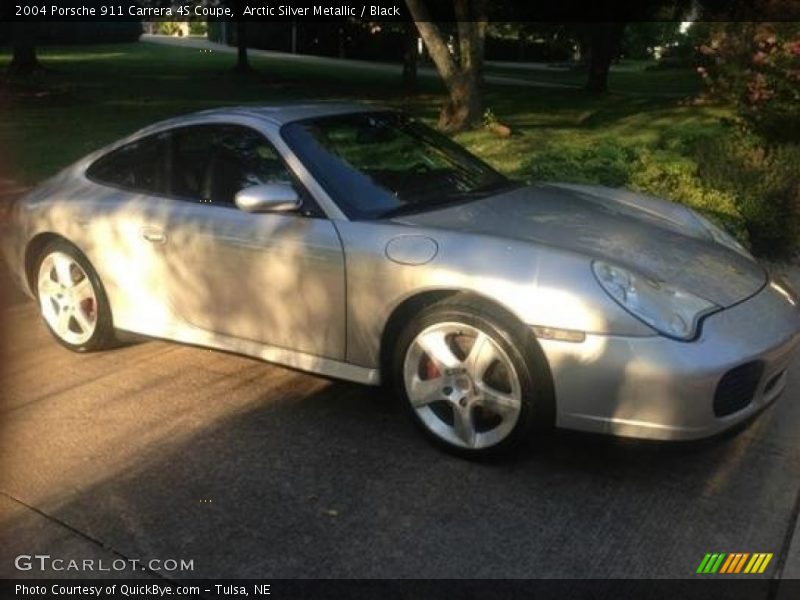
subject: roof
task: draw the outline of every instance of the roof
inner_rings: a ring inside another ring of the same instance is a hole
[[[280,126],[287,123],[308,118],[363,112],[370,112],[388,110],[383,107],[353,103],[318,102],[297,104],[236,106],[211,109],[184,115],[156,123],[139,131],[137,135],[144,133],[180,125],[184,123],[195,122],[207,116],[211,120],[241,117],[262,119]]]
[[[390,110],[385,107],[354,103],[317,102],[307,103],[276,105],[251,105],[216,108],[183,115],[151,124],[133,133],[89,154],[78,161],[73,167],[85,169],[91,161],[95,160],[100,156],[130,142],[154,133],[185,125],[201,124],[206,121],[210,123],[252,118],[264,120],[280,127],[287,123],[308,118]]]
[[[382,107],[353,103],[318,102],[313,103],[274,105],[267,106],[263,105],[234,107],[229,108],[213,109],[204,113],[224,114],[231,113],[246,114],[271,121],[278,125],[282,125],[290,122],[309,118],[361,112],[369,112],[388,109]]]

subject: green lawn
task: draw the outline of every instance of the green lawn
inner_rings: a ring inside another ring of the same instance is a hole
[[[702,87],[701,77],[692,69],[653,69],[655,61],[638,61],[628,60],[612,66],[608,84],[610,92],[625,95],[639,95],[655,97],[682,97],[696,95]],[[582,87],[586,81],[586,71],[580,68],[565,68],[557,70],[535,69],[501,66],[491,66],[486,69],[488,74],[515,78],[535,82],[567,84]]]
[[[30,183],[40,180],[89,151],[157,120],[188,112],[226,105],[292,101],[299,99],[327,99],[380,98],[374,90],[382,90],[383,98],[392,98],[393,78],[379,73],[364,73],[350,67],[335,71],[294,64],[285,60],[251,59],[258,73],[252,77],[237,76],[231,69],[235,56],[142,43],[41,49],[40,58],[49,70],[27,82],[13,84],[10,91],[0,88],[0,94],[7,96],[7,107],[0,122],[0,146],[13,149],[13,177]],[[0,53],[0,70],[4,70],[11,57]]]
[[[257,76],[243,77],[232,72],[234,55],[142,43],[131,44],[45,48],[39,54],[49,70],[25,84],[4,82],[0,95],[5,107],[0,123],[0,148],[11,149],[10,177],[26,183],[38,182],[89,151],[156,120],[183,113],[224,105],[315,100],[355,100],[401,107],[421,118],[434,123],[443,97],[441,85],[432,78],[421,79],[422,93],[410,99],[403,98],[399,76],[345,65],[335,68],[299,63],[283,58],[252,58]],[[697,106],[662,95],[670,77],[685,82],[692,74],[632,68],[613,73],[611,83],[616,92],[603,97],[590,97],[581,90],[499,86],[486,86],[486,105],[499,120],[511,126],[515,134],[505,140],[485,129],[459,134],[456,139],[503,171],[515,177],[555,179],[623,185],[669,196],[723,216],[736,217],[729,199],[696,186],[692,149],[696,141],[719,131],[719,118],[727,113],[719,107]],[[542,73],[513,70],[513,76],[535,79]],[[9,62],[9,55],[0,54],[0,70]]]

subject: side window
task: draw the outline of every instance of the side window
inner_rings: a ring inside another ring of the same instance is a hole
[[[206,184],[206,174],[212,146],[208,127],[192,127],[190,128],[173,131],[172,140],[172,152],[170,187],[170,195],[195,200],[205,199],[204,188]]]
[[[166,192],[165,162],[167,134],[162,133],[141,139],[121,147],[102,157],[92,164],[87,171],[88,177],[101,183],[147,193],[162,194]]]
[[[188,127],[173,132],[173,154],[171,174],[171,194],[187,198],[218,205],[233,205],[236,193],[247,187],[264,184],[282,182],[291,183],[292,177],[276,150],[261,134],[246,127],[233,125],[204,125]]]

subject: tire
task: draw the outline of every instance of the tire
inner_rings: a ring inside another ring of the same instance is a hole
[[[555,406],[551,374],[545,357],[532,333],[504,311],[462,295],[458,295],[425,307],[407,324],[397,339],[391,363],[392,381],[405,411],[429,439],[448,452],[467,458],[488,458],[520,449],[535,439],[538,433],[553,429]]]
[[[112,315],[104,288],[95,271],[82,252],[64,240],[56,240],[45,246],[37,261],[34,276],[34,288],[41,315],[47,327],[56,340],[65,347],[76,352],[92,352],[110,348],[116,345]]]

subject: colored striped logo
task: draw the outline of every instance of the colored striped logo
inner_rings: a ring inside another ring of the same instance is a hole
[[[707,553],[704,557],[697,569],[696,573],[701,574],[760,574],[764,573],[768,565],[773,557],[773,553]]]

